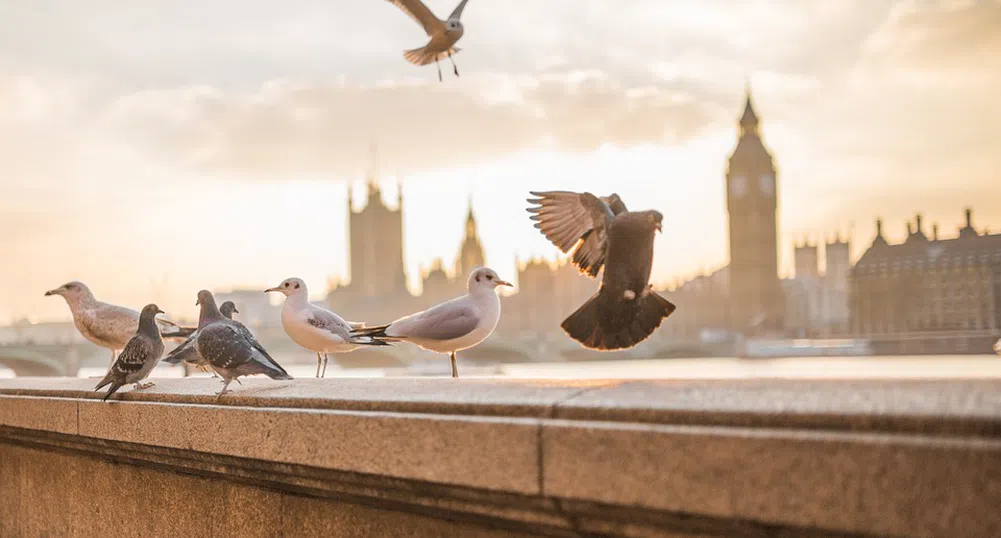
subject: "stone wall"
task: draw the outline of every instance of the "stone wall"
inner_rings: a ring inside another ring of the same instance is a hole
[[[102,403],[89,380],[27,378],[0,381],[0,536],[620,536],[624,537],[839,536],[993,537],[1001,535],[1001,439],[1001,381],[556,381],[459,379],[305,379],[282,383],[253,379],[217,401],[218,381],[207,379],[158,380],[155,388]]]

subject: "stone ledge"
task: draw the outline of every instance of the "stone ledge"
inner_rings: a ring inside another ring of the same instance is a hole
[[[81,454],[315,496],[331,496],[356,502],[552,536],[577,536],[590,532],[612,536],[1001,536],[1001,521],[994,506],[1001,493],[1001,381],[590,381],[584,382],[465,379],[307,379],[286,383],[252,379],[217,402],[212,394],[220,384],[211,379],[157,380],[159,387],[138,393],[124,392],[121,401],[99,402],[92,380],[46,379],[0,380],[0,452],[4,442]]]

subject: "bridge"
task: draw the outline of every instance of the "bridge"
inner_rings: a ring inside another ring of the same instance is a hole
[[[97,351],[97,347],[86,344],[71,344],[69,345],[12,345],[0,346],[0,365],[12,370],[17,377],[39,376],[43,377],[56,376],[64,376],[75,377],[79,369],[80,357],[86,357]]]

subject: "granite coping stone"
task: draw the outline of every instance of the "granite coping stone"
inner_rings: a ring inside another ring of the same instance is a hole
[[[215,396],[221,383],[213,378],[157,379],[154,387],[137,393],[126,387],[113,398],[123,401],[229,406],[397,412],[453,415],[552,418],[598,421],[864,431],[890,431],[929,434],[959,434],[1001,437],[1001,380],[953,379],[927,380],[816,380],[766,379],[730,380],[622,380],[382,378],[365,379],[353,378],[299,379],[285,383],[252,377],[219,400]],[[100,399],[104,393],[92,390],[97,380],[66,378],[19,378],[0,381],[0,394],[34,397]]]

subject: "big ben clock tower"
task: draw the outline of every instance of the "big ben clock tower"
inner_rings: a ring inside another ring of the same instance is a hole
[[[754,110],[748,86],[745,107],[739,122],[739,139],[731,157],[726,175],[726,193],[728,213],[730,324],[732,330],[749,335],[760,334],[780,330],[783,325],[784,300],[778,276],[777,221],[778,194],[775,170],[772,157],[762,142],[758,117]]]

